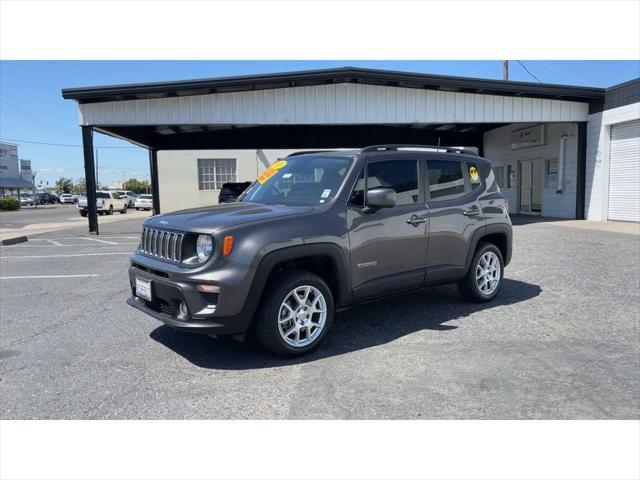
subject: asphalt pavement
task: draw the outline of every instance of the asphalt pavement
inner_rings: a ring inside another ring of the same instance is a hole
[[[452,286],[435,287],[355,307],[337,317],[324,345],[312,355],[293,360],[277,359],[261,351],[255,343],[205,337],[174,331],[124,303],[130,294],[127,275],[128,257],[137,245],[140,219],[105,224],[99,237],[89,237],[81,227],[40,235],[21,245],[0,247],[0,419],[432,419],[638,419],[640,412],[640,236],[553,225],[551,221],[514,226],[514,255],[502,291],[495,302],[483,305],[466,303]]]

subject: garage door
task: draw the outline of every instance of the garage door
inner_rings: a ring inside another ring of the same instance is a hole
[[[609,220],[640,221],[640,120],[611,126],[610,166],[608,216]]]

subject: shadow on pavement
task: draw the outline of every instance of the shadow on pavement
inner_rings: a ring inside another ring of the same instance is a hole
[[[469,303],[462,298],[454,286],[431,287],[417,292],[400,295],[355,307],[338,314],[323,344],[311,354],[295,359],[278,358],[264,351],[253,341],[238,342],[229,338],[214,338],[175,330],[163,325],[151,332],[150,337],[201,368],[228,370],[238,370],[266,368],[303,363],[381,345],[421,330],[445,331],[459,328],[445,323],[461,319],[479,311],[499,306],[516,304],[538,296],[542,290],[539,286],[519,281],[505,279],[501,292],[494,301],[486,304]]]

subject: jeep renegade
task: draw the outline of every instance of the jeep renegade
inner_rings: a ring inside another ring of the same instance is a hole
[[[354,151],[299,152],[273,163],[235,202],[154,216],[144,222],[140,245],[131,258],[129,273],[132,296],[127,303],[174,328],[214,336],[253,333],[267,350],[287,357],[303,354],[315,349],[326,337],[336,312],[362,301],[423,286],[456,282],[463,296],[475,302],[489,302],[499,293],[512,249],[512,229],[506,202],[497,185],[489,161],[461,148],[403,145],[381,145]]]

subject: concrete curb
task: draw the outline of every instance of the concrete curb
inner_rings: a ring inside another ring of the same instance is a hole
[[[27,236],[17,236],[19,237],[7,238],[9,239],[0,240],[0,245],[11,245],[21,243],[29,241],[28,240]]]

